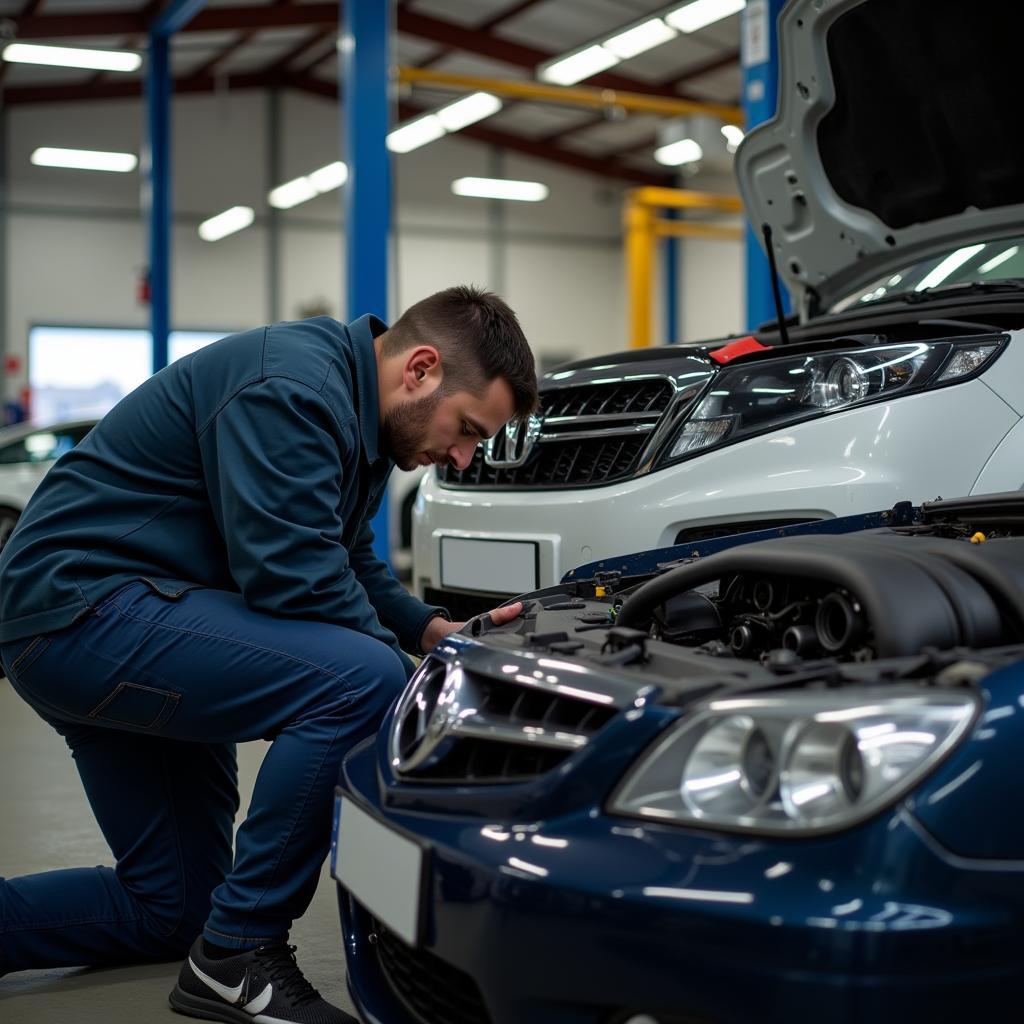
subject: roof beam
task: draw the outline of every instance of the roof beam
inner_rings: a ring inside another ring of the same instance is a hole
[[[195,14],[179,31],[187,33],[209,31],[239,31],[300,26],[328,26],[337,24],[339,8],[337,2],[302,4],[284,7],[269,6],[247,7],[220,7],[204,9]],[[150,30],[147,20],[140,12],[101,11],[77,14],[38,15],[14,18],[18,39],[31,39],[142,34]]]
[[[517,4],[488,20],[478,27],[478,31],[488,32],[499,25],[511,19],[540,2],[540,0],[521,0]],[[422,67],[430,67],[448,55],[452,50],[444,48],[421,64]],[[403,3],[399,5],[399,10],[408,5]]]
[[[541,50],[489,35],[485,32],[470,29],[401,8],[397,14],[397,31],[509,64],[534,70],[537,65],[558,55],[549,51]],[[585,85],[655,95],[665,95],[662,86],[614,73],[606,72],[587,78]]]
[[[456,135],[470,138],[503,149],[601,177],[640,184],[672,185],[675,177],[669,173],[662,174],[635,169],[608,159],[591,157],[477,124],[460,130]],[[404,103],[399,105],[399,119],[404,120],[425,112],[426,109],[413,104]]]
[[[20,17],[28,17],[33,15],[38,9],[43,0],[28,0],[21,12]],[[4,61],[0,61],[0,83],[2,83],[9,68],[9,64]]]
[[[674,95],[676,87],[701,76],[739,62],[740,54],[737,49],[689,70],[683,75],[660,82],[660,89],[664,95]],[[579,124],[544,136],[540,141],[550,143],[570,134],[581,132],[605,123],[607,119],[603,113]]]
[[[200,77],[204,75],[214,73],[215,69],[228,58],[250,42],[259,35],[259,29],[248,29],[240,34],[228,45],[202,65],[191,72],[188,77]],[[294,0],[272,0],[271,6],[282,7],[291,5]]]
[[[672,174],[658,174],[635,169],[604,158],[595,158],[479,125],[475,125],[461,130],[460,135],[494,146],[604,178],[640,184],[661,185],[672,184]],[[274,86],[290,87],[337,103],[338,97],[337,85],[306,75],[293,76],[261,72],[230,76],[231,89],[262,89]],[[82,100],[82,88],[79,84],[7,89],[4,96],[5,104],[12,105],[73,102]],[[142,95],[142,84],[139,80],[120,81],[99,82],[89,88],[89,99],[139,99]],[[215,91],[220,83],[214,74],[177,79],[173,89],[177,95],[209,93]],[[403,103],[398,114],[404,119],[424,112],[424,108]]]

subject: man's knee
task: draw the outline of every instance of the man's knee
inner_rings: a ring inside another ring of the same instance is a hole
[[[353,700],[364,706],[379,719],[403,690],[407,681],[405,664],[395,651],[386,644],[376,642],[360,666],[346,673],[351,684],[350,695]]]

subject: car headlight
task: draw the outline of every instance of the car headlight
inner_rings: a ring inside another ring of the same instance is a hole
[[[976,698],[966,693],[897,694],[860,690],[842,692],[714,701],[668,730],[636,763],[610,800],[611,812],[669,822],[772,834],[803,834],[849,827],[896,801],[930,773],[967,732],[977,712]]]
[[[755,362],[725,369],[712,381],[712,388],[690,414],[664,452],[663,462],[677,461],[719,445],[736,442],[753,435],[865,403],[962,381],[981,371],[1003,349],[1005,338],[901,344]]]

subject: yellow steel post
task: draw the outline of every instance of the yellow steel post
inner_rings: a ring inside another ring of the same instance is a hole
[[[627,195],[624,213],[624,225],[626,237],[626,268],[630,323],[630,347],[650,347],[653,335],[652,305],[654,252],[654,218],[652,209],[636,199],[637,190],[631,190]]]
[[[658,237],[688,237],[714,239],[737,239],[743,236],[743,230],[734,226],[688,221],[674,221],[658,218],[655,212],[658,208],[701,209],[722,213],[742,213],[742,202],[738,196],[653,186],[634,188],[627,193],[624,208],[624,219],[628,309],[631,347],[649,347],[653,339],[653,271],[655,244]]]

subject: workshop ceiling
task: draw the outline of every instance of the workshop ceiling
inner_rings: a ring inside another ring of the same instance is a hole
[[[664,0],[399,0],[395,5],[394,63],[442,72],[527,81],[534,78],[538,64],[633,22],[666,5]],[[177,94],[233,89],[290,88],[335,100],[337,93],[336,39],[339,4],[334,0],[211,0],[172,41],[172,67]],[[507,99],[502,112],[463,131],[465,135],[493,145],[627,181],[669,184],[676,174],[653,161],[659,117]],[[681,36],[585,80],[580,85],[736,105],[740,97],[739,14]],[[164,0],[0,0],[0,29],[7,39],[118,49],[145,50],[148,26],[167,4]],[[7,106],[140,96],[143,76],[0,63],[0,98]],[[396,115],[399,120],[452,101],[452,92],[404,85]]]

